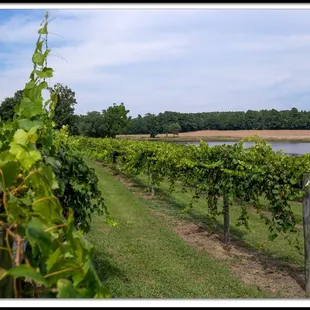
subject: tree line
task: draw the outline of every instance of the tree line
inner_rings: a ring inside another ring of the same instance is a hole
[[[270,110],[264,110],[256,111],[252,110],[232,112],[212,112],[190,113],[183,113],[166,111],[157,115],[148,113],[144,116],[139,115],[131,120],[131,125],[128,129],[128,134],[151,134],[165,133],[169,132],[169,125],[174,124],[179,125],[179,132],[186,132],[204,130],[271,130],[310,129],[310,111],[298,111],[295,107],[290,110],[286,110],[278,111],[274,109]]]
[[[48,89],[51,91],[57,91],[58,95],[58,102],[55,112],[54,121],[59,129],[64,125],[68,125],[69,129],[71,135],[77,135],[93,137],[110,137],[114,138],[120,134],[148,134],[152,137],[156,137],[157,134],[172,134],[176,135],[180,132],[186,132],[202,130],[282,130],[298,129],[303,130],[310,129],[310,111],[299,110],[294,107],[289,110],[284,110],[278,111],[274,109],[256,111],[252,110],[244,111],[185,113],[166,111],[157,115],[148,113],[143,116],[139,114],[137,117],[133,118],[128,115],[131,112],[125,107],[124,103],[117,104],[115,103],[106,109],[99,111],[91,111],[84,115],[80,115],[74,114],[76,103],[75,92],[67,86],[59,83]],[[23,96],[23,91],[18,89],[12,97],[7,97],[1,102],[0,109],[0,114],[1,120],[5,121],[14,117],[14,110],[17,104],[19,104]]]

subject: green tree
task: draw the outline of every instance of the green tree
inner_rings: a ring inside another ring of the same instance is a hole
[[[174,137],[176,134],[177,136],[180,131],[181,131],[181,127],[179,123],[175,122],[170,124],[169,124],[168,128],[168,132],[174,134]]]
[[[3,121],[6,121],[10,119],[12,120],[14,116],[15,112],[15,106],[20,103],[23,97],[23,90],[19,90],[17,91],[16,91],[13,97],[8,97],[3,100],[0,106],[0,116]]]
[[[103,121],[103,117],[101,113],[97,111],[91,111],[93,112],[88,112],[87,115],[81,115],[80,118],[78,125],[79,134],[85,136],[97,138],[106,136],[106,129]]]
[[[144,117],[146,124],[146,129],[147,133],[149,133],[151,138],[155,138],[156,136],[160,131],[158,119],[156,115],[155,114],[147,113]]]
[[[131,118],[130,121],[130,123],[127,129],[126,133],[129,134],[143,134],[147,133],[146,124],[145,118],[138,114],[139,115],[135,118]]]
[[[105,129],[105,133],[107,137],[115,138],[117,134],[124,134],[128,127],[129,127],[130,119],[131,118],[126,115],[131,111],[125,109],[124,103],[119,104],[121,105],[116,105],[116,103],[114,103],[112,107],[111,105],[108,109],[102,111],[103,121]]]
[[[72,124],[70,128],[70,131],[71,135],[80,135],[81,120],[81,115],[74,114],[72,118]]]
[[[74,107],[77,102],[75,96],[75,92],[71,90],[68,86],[62,85],[64,84],[56,83],[53,88],[49,88],[50,91],[57,92],[57,104],[55,110],[55,114],[53,119],[56,124],[58,129],[62,128],[63,125],[69,125],[69,131],[72,135],[75,131],[74,126],[75,126],[74,121]]]

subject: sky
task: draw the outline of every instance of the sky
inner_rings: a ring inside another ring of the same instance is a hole
[[[285,110],[294,107],[300,110],[310,110],[310,10],[233,9],[149,10],[127,9],[61,10],[48,10],[52,19],[49,25],[49,46],[52,50],[47,63],[56,71],[49,84],[63,83],[75,92],[77,102],[75,114],[85,114],[89,111],[102,111],[114,103],[119,104],[123,102],[132,117],[149,113],[157,114],[166,111],[188,112],[239,111],[270,109]],[[0,9],[0,101],[13,95],[17,89],[23,89],[32,69],[31,59],[37,38],[37,32],[46,10]]]

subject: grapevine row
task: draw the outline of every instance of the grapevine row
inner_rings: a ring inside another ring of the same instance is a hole
[[[302,175],[310,169],[310,155],[294,157],[273,151],[270,145],[263,140],[256,137],[249,139],[254,142],[253,146],[245,148],[242,141],[232,145],[221,145],[210,147],[207,143],[201,142],[199,147],[192,145],[188,146],[157,142],[109,139],[102,139],[79,137],[72,137],[70,142],[73,146],[84,149],[89,157],[98,160],[114,169],[117,169],[129,175],[145,174],[149,177],[150,186],[158,186],[164,179],[169,181],[172,191],[176,182],[181,183],[185,191],[190,187],[193,191],[193,198],[205,197],[211,218],[223,212],[219,207],[219,198],[224,196],[231,205],[237,201],[241,206],[240,211],[239,224],[248,227],[247,205],[253,206],[268,225],[271,240],[276,238],[279,233],[288,233],[296,231],[296,219],[291,209],[290,202],[301,198],[304,194],[302,187]],[[261,196],[265,199],[262,205]]]

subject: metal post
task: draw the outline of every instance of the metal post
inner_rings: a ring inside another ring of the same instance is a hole
[[[310,187],[310,174],[305,174],[303,177],[303,187],[306,193],[304,197],[303,198],[303,220],[304,238],[304,242],[305,262],[305,290],[306,294],[310,294],[310,260],[309,262],[310,256]]]
[[[230,220],[229,207],[229,203],[225,195],[224,195],[223,199],[223,203],[224,219],[224,242],[225,244],[229,244],[230,242]]]

